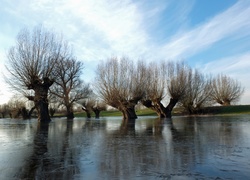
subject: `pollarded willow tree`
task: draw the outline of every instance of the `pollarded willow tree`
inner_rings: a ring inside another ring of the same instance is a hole
[[[238,81],[227,76],[222,74],[220,74],[212,80],[212,90],[211,97],[215,102],[220,104],[224,106],[228,106],[231,105],[232,102],[237,102],[240,98],[244,91],[244,89]]]
[[[190,69],[185,63],[181,62],[163,62],[160,64],[152,64],[148,67],[147,74],[148,83],[146,89],[146,96],[142,101],[143,105],[153,110],[157,113],[159,117],[171,118],[173,109],[177,103],[185,97],[187,90],[187,84],[188,76]],[[170,98],[169,103],[165,106],[162,101],[167,96]]]
[[[203,107],[207,106],[212,104],[211,95],[212,90],[211,85],[211,79],[210,77],[203,74],[199,71],[196,69],[192,70],[189,71],[189,72],[186,89],[188,89],[187,90],[184,97],[180,102],[183,107],[187,110],[189,114],[193,114],[200,113]]]
[[[85,99],[83,100],[82,100],[78,103],[82,106],[82,110],[85,111],[87,118],[91,118],[92,107],[96,106],[95,105],[95,101],[92,99]]]
[[[86,112],[87,118],[91,118],[91,112],[94,112],[96,120],[97,118],[98,120],[100,116],[100,112],[105,110],[107,109],[107,105],[104,102],[100,101],[96,98],[87,98],[89,99],[85,99],[78,102],[82,107],[82,110]]]
[[[103,111],[107,110],[107,106],[106,103],[102,102],[96,101],[95,105],[91,107],[92,110],[95,114],[95,118],[98,119],[99,119],[100,115],[100,112]]]
[[[164,63],[158,64],[160,63],[152,62],[148,65],[146,73],[147,85],[147,87],[145,89],[145,95],[141,101],[142,104],[146,107],[156,112],[159,117],[163,117],[165,116],[164,111],[164,107],[162,103],[162,101],[166,95],[166,67]]]
[[[73,107],[74,103],[82,99],[84,99],[88,97],[92,92],[91,88],[90,88],[89,84],[84,83],[84,82],[80,77],[82,74],[83,67],[83,63],[80,61],[78,61],[70,55],[65,55],[61,57],[60,57],[58,62],[55,66],[53,72],[54,77],[56,77],[54,85],[50,88],[50,93],[55,96],[54,99],[56,99],[57,103],[66,107],[66,116],[69,120],[74,118]]]
[[[145,94],[145,89],[147,85],[146,82],[146,68],[145,64],[141,61],[137,61],[137,64],[127,58],[119,58],[113,57],[104,62],[100,63],[98,66],[96,74],[96,86],[98,93],[105,103],[121,111],[125,120],[133,120],[137,118],[135,111],[135,106],[138,102],[138,101],[142,99]]]
[[[54,82],[54,78],[52,73],[55,66],[62,53],[65,54],[68,50],[64,44],[63,40],[55,35],[55,34],[47,30],[40,26],[38,26],[31,31],[24,29],[20,31],[17,37],[17,41],[16,45],[10,48],[8,54],[8,61],[6,67],[9,73],[6,77],[7,83],[15,90],[21,93],[30,100],[35,102],[34,103],[38,113],[38,120],[42,122],[49,122],[50,120],[49,112],[48,107],[48,93],[49,89]]]

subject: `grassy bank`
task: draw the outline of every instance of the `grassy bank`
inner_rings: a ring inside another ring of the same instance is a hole
[[[206,107],[204,110],[204,114],[218,115],[235,114],[250,114],[250,105],[234,105],[232,106],[222,106]],[[139,116],[157,116],[157,114],[153,111],[149,109],[139,109],[141,110],[136,110],[136,114]],[[103,111],[100,113],[100,117],[115,116],[122,116],[122,113],[116,110],[111,110],[113,111]],[[183,112],[181,112],[181,110],[176,108],[173,112],[173,116],[178,115],[185,115],[185,113]],[[82,113],[75,113],[75,116],[78,117],[86,117],[86,113],[84,112],[80,112]],[[94,117],[94,113],[92,113],[91,116]]]
[[[250,114],[250,105],[234,105],[230,106],[219,106],[209,107],[205,108],[205,111],[209,114]]]

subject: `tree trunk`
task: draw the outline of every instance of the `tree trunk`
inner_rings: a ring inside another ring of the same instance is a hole
[[[66,113],[68,113],[66,115],[67,119],[73,119],[74,117],[74,115],[73,110],[71,105],[67,105],[66,107],[67,111]]]
[[[36,109],[37,107],[38,117],[38,121],[43,122],[50,122],[51,120],[49,114],[48,105],[48,101],[45,101],[44,99],[40,99],[42,100],[35,101]]]
[[[225,106],[230,106],[231,105],[229,100],[225,100],[222,105]]]
[[[44,77],[43,80],[37,79],[39,78],[34,78],[33,82],[28,86],[28,89],[33,89],[35,92],[35,96],[28,96],[27,98],[30,100],[34,101],[35,106],[37,110],[38,116],[38,121],[43,122],[50,122],[51,120],[49,115],[48,102],[48,92],[49,88],[53,83],[54,82],[47,77]]]
[[[87,112],[86,110],[87,118],[91,118],[91,114],[88,110]]]
[[[179,99],[175,99],[171,98],[169,104],[168,105],[164,110],[165,119],[166,118],[171,118],[172,116],[172,111],[175,105],[177,104],[178,100]]]
[[[2,112],[1,115],[2,113],[2,118],[5,118],[5,113]]]
[[[91,115],[90,110],[87,109],[83,107],[82,106],[82,110],[86,112],[87,118],[91,118]]]
[[[67,116],[66,114],[67,119],[74,119],[74,113],[72,112],[67,112]]]
[[[135,110],[135,106],[130,106],[132,107],[123,107],[122,106],[121,111],[123,115],[123,119],[124,119],[128,121],[135,121],[133,120],[138,118],[137,117]]]
[[[151,100],[147,100],[142,102],[144,106],[153,110],[157,113],[158,117],[163,118],[170,118],[172,117],[171,113],[174,107],[178,101],[179,100],[175,99],[171,98],[169,103],[167,107],[163,107],[165,106],[159,101],[154,101],[154,102],[153,104]]]
[[[28,114],[29,118],[31,118],[33,111],[37,108],[35,107],[36,106],[32,107]]]
[[[99,119],[101,110],[100,110],[97,108],[92,108],[92,109],[95,114],[95,118],[98,119]]]
[[[23,120],[31,118],[29,116],[28,110],[24,107],[23,106],[20,110],[22,118],[23,118]]]
[[[53,117],[56,111],[56,109],[54,108],[49,108],[50,116]]]
[[[144,106],[156,112],[158,116],[158,117],[163,118],[164,116],[163,112],[162,114],[163,111],[164,110],[159,108],[163,106],[156,105],[158,106],[154,105],[153,104],[151,100],[144,100],[142,101],[141,101]]]

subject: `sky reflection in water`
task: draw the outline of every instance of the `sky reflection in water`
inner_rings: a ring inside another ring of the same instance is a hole
[[[175,117],[171,120],[161,120],[154,117],[141,117],[137,120],[135,125],[130,126],[122,122],[121,118],[103,118],[99,120],[89,120],[77,118],[72,121],[68,121],[64,119],[55,119],[47,126],[39,125],[36,120],[27,120],[29,121],[0,119],[0,179],[23,179],[27,178],[36,179],[151,179],[191,179],[198,178],[213,179],[217,178],[250,179],[250,122],[249,116],[218,116],[216,117]]]

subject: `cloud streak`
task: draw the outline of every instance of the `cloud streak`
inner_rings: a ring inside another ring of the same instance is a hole
[[[14,43],[17,32],[24,26],[31,28],[40,23],[49,28],[53,28],[57,32],[62,32],[64,36],[73,46],[76,56],[85,63],[85,72],[89,77],[93,77],[95,68],[99,60],[104,60],[113,55],[121,56],[126,55],[134,59],[156,60],[169,59],[175,60],[186,59],[192,59],[195,55],[210,49],[215,45],[224,40],[235,42],[241,38],[249,37],[250,33],[250,3],[246,0],[239,1],[225,11],[220,13],[203,23],[192,27],[189,23],[189,14],[192,10],[194,1],[189,2],[185,4],[174,1],[153,1],[147,4],[143,1],[123,0],[118,0],[114,1],[110,0],[56,0],[52,1],[48,0],[38,0],[34,1],[26,0],[22,1],[6,0],[2,0],[4,5],[0,7],[0,13],[6,20],[0,20],[3,27],[0,31],[0,40],[7,42],[0,44],[0,49],[7,49]],[[202,64],[202,69],[212,73],[220,72],[222,67],[224,72],[241,79],[247,84],[246,78],[250,73],[245,69],[250,66],[248,61],[250,52],[242,52],[240,45],[239,50],[237,55],[215,60],[211,58],[212,62],[206,64]],[[238,72],[246,72],[246,76]],[[196,67],[198,62],[195,62]]]
[[[164,39],[171,40],[160,44],[154,41],[155,34],[150,34],[147,30],[151,28],[148,24],[157,20],[159,13],[169,10],[170,4],[155,3],[153,10],[149,11],[139,3],[128,0],[108,1],[110,0],[97,1],[81,0],[74,0],[52,1],[38,0],[28,4],[28,7],[21,7],[26,5],[19,4],[19,10],[16,11],[16,15],[23,13],[22,9],[30,9],[30,12],[25,13],[27,19],[27,15],[34,14],[34,20],[32,16],[30,21],[34,23],[37,18],[47,26],[52,27],[57,31],[62,31],[74,46],[76,50],[76,54],[87,61],[97,60],[114,55],[128,55],[134,58],[171,59],[185,59],[210,47],[214,44],[226,38],[238,38],[244,35],[246,36],[250,34],[250,22],[247,17],[250,17],[250,10],[249,3],[244,0],[240,1],[230,8],[206,22],[186,31],[181,27],[174,36],[168,37],[167,31]],[[182,9],[186,9],[182,17],[182,22],[186,23],[187,16],[192,7],[191,5],[184,5]]]
[[[162,49],[162,54],[166,54],[170,59],[186,58],[191,56],[205,49],[222,40],[231,36],[236,39],[242,36],[242,32],[249,32],[243,35],[250,35],[250,22],[248,17],[250,17],[250,7],[248,2],[243,0],[244,1],[240,1],[226,11],[216,16],[207,22],[196,27],[188,31],[181,34],[175,35],[169,43],[166,43]]]

